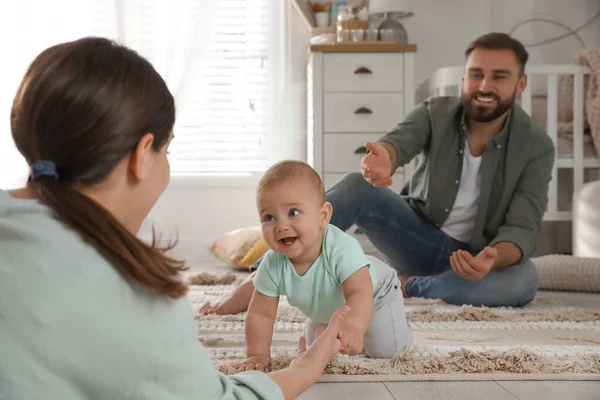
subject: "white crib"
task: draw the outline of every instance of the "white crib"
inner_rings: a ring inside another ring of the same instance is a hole
[[[592,143],[584,143],[584,76],[590,73],[587,67],[567,64],[568,65],[532,65],[527,67],[529,83],[518,103],[536,122],[544,127],[556,145],[557,157],[552,174],[552,180],[550,184],[548,209],[544,217],[544,221],[570,221],[572,217],[572,196],[585,182],[600,179],[600,162]],[[465,67],[446,67],[438,70],[417,89],[417,104],[431,97],[446,96],[459,96],[462,74]],[[574,80],[573,95],[573,140],[558,137],[558,101],[560,76],[572,75]]]

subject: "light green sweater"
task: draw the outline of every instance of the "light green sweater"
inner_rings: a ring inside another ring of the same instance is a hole
[[[216,371],[198,340],[188,299],[175,300],[154,294],[135,283],[132,287],[98,252],[56,219],[50,209],[32,200],[16,200],[0,189],[0,399],[158,399],[162,400],[199,399],[283,399],[281,389],[265,374],[253,371],[228,377]]]

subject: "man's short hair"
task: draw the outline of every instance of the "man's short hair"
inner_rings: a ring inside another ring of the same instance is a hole
[[[525,71],[525,67],[529,57],[529,55],[523,44],[516,39],[505,33],[496,32],[492,32],[479,37],[469,44],[465,52],[465,58],[468,58],[469,56],[475,49],[480,48],[495,50],[508,49],[514,52],[520,65],[520,70],[521,76]]]

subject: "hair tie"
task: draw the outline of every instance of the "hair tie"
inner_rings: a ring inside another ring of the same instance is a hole
[[[51,161],[41,160],[31,165],[31,177],[32,181],[37,181],[40,177],[45,176],[54,177],[52,178],[58,179],[58,175],[57,173],[55,164]]]

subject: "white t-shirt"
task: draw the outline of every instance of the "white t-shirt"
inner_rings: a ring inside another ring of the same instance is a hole
[[[452,209],[447,219],[441,229],[444,233],[457,240],[464,242],[470,241],[475,218],[477,212],[478,200],[480,192],[480,176],[479,172],[482,156],[474,157],[470,152],[468,144],[465,142],[463,157],[463,164],[458,192]]]

